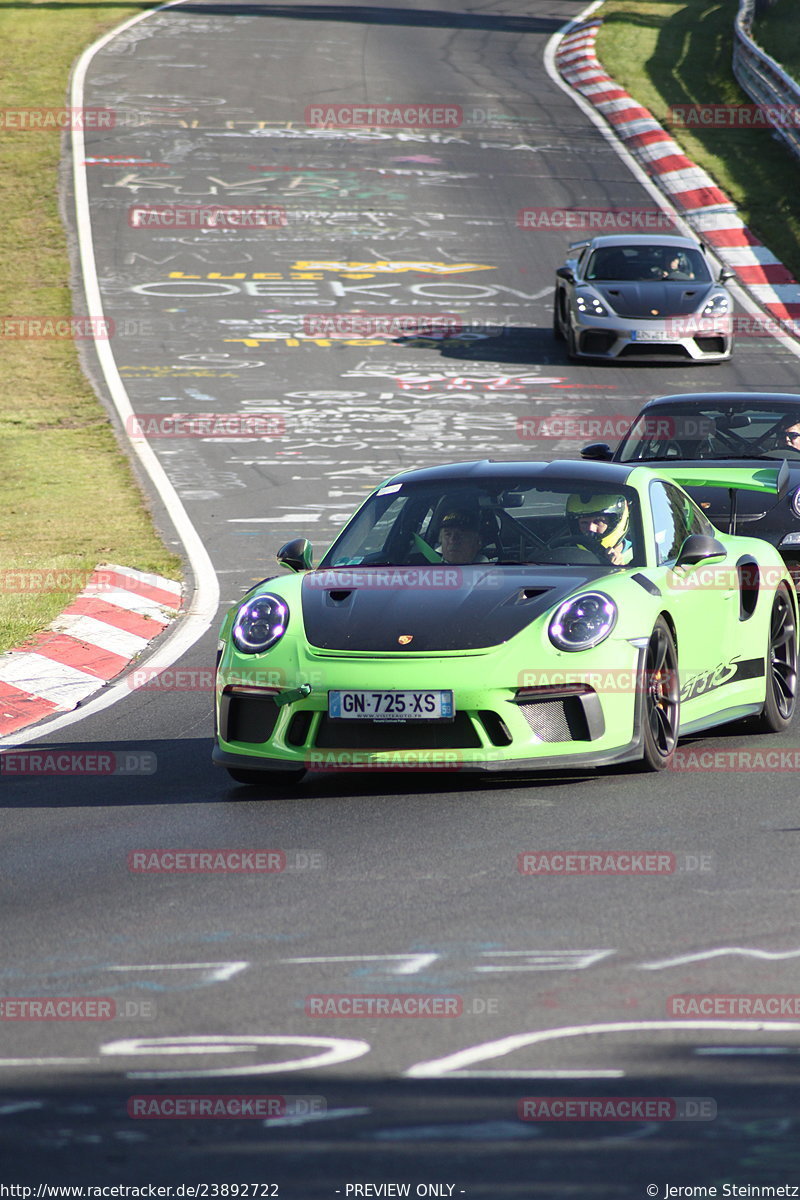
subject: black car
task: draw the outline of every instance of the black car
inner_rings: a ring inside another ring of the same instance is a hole
[[[785,460],[788,467],[788,483],[777,502],[762,492],[738,491],[733,497],[717,488],[699,486],[686,488],[716,526],[726,531],[763,538],[778,548],[797,586],[800,582],[800,395],[769,392],[740,393],[716,392],[672,395],[655,398],[644,406],[615,451],[605,443],[594,443],[582,449],[582,458],[626,463],[649,462],[702,467],[713,461],[721,466],[745,466]]]

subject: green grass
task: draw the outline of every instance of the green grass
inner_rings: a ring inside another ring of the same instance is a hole
[[[751,104],[737,84],[730,68],[737,0],[686,0],[682,4],[666,0],[609,0],[597,13],[605,19],[597,41],[597,54],[605,69],[662,123],[667,124],[669,106],[690,103]],[[707,171],[736,204],[742,218],[790,270],[800,279],[800,164],[769,130],[688,130],[675,127],[670,131],[688,156]],[[780,0],[784,5],[797,7],[797,0]]]
[[[795,80],[800,80],[800,7],[797,0],[778,0],[753,23],[753,36],[758,45],[777,61]]]
[[[111,561],[180,578],[180,560],[157,537],[147,507],[102,406],[79,369],[75,345],[63,340],[16,340],[3,337],[0,359],[0,444],[2,448],[0,552],[0,650],[12,648],[49,623],[80,588],[82,580],[99,561]],[[0,316],[68,316],[71,312],[70,273],[65,234],[58,212],[57,175],[61,146],[59,133],[0,130],[0,261]],[[0,39],[4,68],[0,82],[0,109],[65,106],[69,69],[82,50],[104,31],[154,4],[150,3],[85,4],[80,0],[65,0],[59,5],[32,0],[25,6],[0,9]],[[70,572],[76,583],[64,592],[11,591],[7,571],[56,571]]]

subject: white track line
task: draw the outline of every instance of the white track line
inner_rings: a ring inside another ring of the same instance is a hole
[[[791,1021],[711,1020],[670,1021],[666,1020],[619,1022],[555,1028],[508,1036],[464,1049],[440,1058],[417,1064],[403,1073],[408,1078],[436,1078],[460,1076],[463,1070],[488,1059],[501,1058],[518,1050],[548,1042],[607,1034],[628,1034],[650,1032],[684,1030],[696,1032],[798,1032],[800,1023]]]
[[[128,436],[128,441],[167,511],[184,549],[194,576],[195,587],[189,607],[172,632],[166,636],[152,655],[136,664],[137,668],[147,665],[149,673],[169,667],[197,642],[215,620],[219,605],[219,586],[212,562],[174,487],[145,438]],[[90,215],[83,130],[75,129],[72,133],[73,177],[80,258],[88,315],[102,320],[104,313],[97,272]],[[0,739],[0,746],[16,746],[44,737],[95,714],[130,696],[138,688],[129,674],[114,682],[95,699],[80,708]],[[76,64],[72,78],[70,104],[76,108],[83,108],[86,73],[95,55],[117,36],[141,21],[185,0],[172,0],[172,2],[133,17],[98,40],[85,50]],[[125,421],[135,413],[117,367],[110,340],[97,339],[94,344],[100,366],[122,429],[131,428]]]

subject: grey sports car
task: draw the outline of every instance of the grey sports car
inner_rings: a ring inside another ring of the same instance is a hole
[[[729,359],[732,352],[732,299],[725,284],[735,273],[724,267],[715,279],[703,245],[691,239],[672,235],[602,235],[572,243],[565,264],[557,270],[552,327],[556,338],[566,338],[569,358],[672,360],[680,359],[715,363]]]

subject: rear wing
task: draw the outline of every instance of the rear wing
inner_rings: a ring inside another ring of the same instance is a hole
[[[772,468],[727,467],[715,468],[711,465],[693,467],[659,468],[659,473],[685,489],[709,487],[728,489],[730,504],[728,531],[732,536],[736,534],[737,496],[738,491],[753,491],[775,495],[779,502],[784,498],[788,490],[789,478],[789,468],[786,459]]]
[[[788,490],[789,478],[789,467],[785,459],[773,467],[766,468],[736,467],[715,468],[711,462],[706,465],[677,467],[673,468],[658,466],[659,473],[687,490],[693,487],[716,487],[734,491],[746,490],[774,494],[779,500],[783,498]]]

